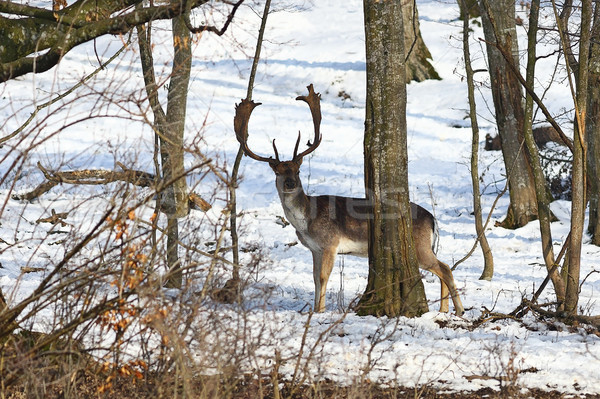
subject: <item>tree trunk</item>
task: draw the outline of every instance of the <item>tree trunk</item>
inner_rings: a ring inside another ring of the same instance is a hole
[[[0,286],[0,314],[7,308],[7,304],[1,288]]]
[[[432,56],[424,42],[421,35],[417,8],[415,0],[404,0],[402,5],[403,9],[404,40],[406,63],[406,84],[414,80],[418,82],[430,79],[440,80],[440,77],[431,63]]]
[[[162,202],[166,214],[176,218],[180,218],[188,215],[188,191],[185,176],[183,143],[187,105],[187,97],[191,68],[191,36],[182,16],[172,19],[174,56],[172,71],[168,88],[168,100],[166,120],[167,128],[160,137],[161,156],[163,165],[163,178],[169,185]]]
[[[518,228],[537,218],[537,203],[532,169],[526,153],[523,130],[524,123],[523,96],[519,81],[496,46],[500,46],[509,54],[513,54],[514,64],[518,66],[518,52],[515,19],[515,2],[508,0],[481,0],[480,5],[485,36],[496,122],[500,139],[508,182],[510,198],[510,203],[507,216],[501,225],[506,228]]]
[[[182,277],[178,255],[178,243],[179,239],[177,219],[186,216],[189,210],[187,185],[185,177],[183,141],[187,103],[187,94],[189,83],[191,67],[191,36],[182,16],[172,19],[174,55],[171,77],[169,85],[167,111],[166,115],[158,100],[151,50],[150,27],[138,29],[140,51],[146,86],[150,103],[153,111],[156,133],[159,137],[159,142],[162,173],[156,173],[162,176],[159,209],[167,215],[167,265],[169,269],[169,276],[168,285],[172,287],[182,287]]]
[[[481,201],[481,195],[479,183],[478,161],[479,139],[479,131],[477,118],[475,98],[474,73],[472,68],[470,59],[469,38],[468,7],[465,0],[459,0],[458,2],[461,9],[464,14],[461,14],[463,21],[463,52],[468,89],[469,109],[469,114],[471,123],[472,133],[471,162],[471,173],[473,192],[473,204],[475,223],[477,238],[480,243],[484,259],[484,268],[479,280],[491,280],[494,272],[493,256],[484,229],[482,220]]]
[[[476,18],[480,16],[480,11],[479,6],[476,0],[460,0],[458,1],[460,12],[460,19],[463,20],[467,20],[467,21],[471,18]],[[467,16],[465,19],[465,15]]]
[[[367,94],[364,149],[365,147],[365,181],[367,197],[373,204],[373,218],[369,220],[369,274],[367,287],[359,305],[359,314],[396,316],[401,315],[416,316],[428,311],[424,289],[420,276],[412,233],[412,225],[408,186],[408,172],[406,130],[406,103],[405,62],[403,36],[402,8],[400,2],[390,1],[364,0],[367,71]]]
[[[163,179],[168,185],[161,199],[161,204],[168,219],[167,230],[167,262],[170,274],[167,286],[181,288],[183,279],[178,254],[178,245],[179,239],[177,218],[186,217],[189,211],[187,198],[188,192],[185,174],[183,141],[185,128],[185,121],[187,106],[187,94],[189,86],[191,67],[191,36],[183,17],[177,17],[172,20],[174,58],[168,93],[168,100],[166,120],[167,128],[160,137],[160,144],[162,164]]]
[[[594,12],[590,50],[588,96],[587,102],[586,123],[587,163],[587,173],[589,208],[588,234],[590,234],[593,244],[600,246],[600,136],[600,7],[596,6]]]
[[[550,223],[553,217],[549,205],[550,200],[547,194],[547,183],[540,162],[538,148],[535,142],[532,129],[533,115],[533,98],[528,93],[526,97],[525,110],[524,129],[526,146],[533,172],[536,193],[542,249],[543,256],[547,270],[553,283],[558,302],[562,303],[565,296],[565,285],[555,266],[555,259],[553,249],[553,243]],[[536,49],[540,0],[532,0],[531,5],[529,23],[527,60],[526,81],[527,86],[533,88],[535,79]]]
[[[581,11],[581,32],[579,46],[579,66],[577,76],[577,89],[575,103],[575,123],[572,180],[571,223],[567,278],[566,287],[565,310],[571,314],[577,314],[577,307],[579,295],[580,266],[582,241],[586,203],[585,198],[586,175],[585,171],[586,153],[584,136],[585,132],[588,83],[588,66],[591,30],[592,10],[592,0],[583,0]]]

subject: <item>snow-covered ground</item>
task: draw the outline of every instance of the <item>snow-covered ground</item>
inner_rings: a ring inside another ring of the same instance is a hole
[[[523,387],[577,394],[599,394],[600,338],[581,329],[539,322],[530,315],[522,322],[506,320],[469,328],[485,309],[508,313],[538,288],[545,276],[537,221],[515,231],[489,226],[487,233],[494,256],[495,270],[493,281],[479,281],[483,263],[479,249],[453,272],[467,313],[462,318],[437,312],[439,293],[438,279],[426,273],[425,285],[431,311],[419,318],[388,320],[343,313],[367,285],[366,259],[339,256],[327,288],[327,312],[310,316],[305,312],[312,304],[314,291],[310,251],[298,244],[293,226],[282,227],[278,220],[283,215],[269,166],[244,157],[238,194],[243,246],[261,246],[263,258],[258,267],[244,274],[249,283],[244,309],[217,304],[218,313],[228,320],[243,319],[249,341],[265,343],[257,348],[252,367],[270,371],[276,350],[286,359],[302,351],[314,353],[307,370],[314,376],[350,384],[360,376],[381,384],[408,386],[430,385],[447,391],[498,387],[498,381],[473,376],[504,377],[508,368],[521,369],[515,382]],[[250,144],[255,152],[270,156],[274,137],[282,158],[290,158],[298,130],[307,138],[313,130],[307,104],[293,100],[312,82],[321,95],[323,144],[304,162],[301,177],[309,194],[363,195],[363,132],[365,89],[364,37],[361,0],[312,2],[288,1],[270,14],[253,99],[264,104],[254,111],[250,124]],[[413,201],[436,213],[441,233],[440,259],[451,264],[466,255],[475,239],[469,169],[471,130],[466,118],[467,102],[457,5],[451,0],[420,0],[418,6],[422,33],[441,79],[408,85],[408,124],[409,184]],[[12,173],[12,161],[25,162],[25,173],[14,183],[17,193],[29,190],[42,180],[36,161],[50,169],[114,168],[117,161],[136,169],[152,171],[153,132],[142,123],[137,100],[145,98],[135,44],[114,62],[67,99],[41,111],[34,122],[44,126],[39,136],[19,136],[0,149],[0,174]],[[261,12],[261,4],[243,7],[223,39],[207,34],[195,40],[186,137],[188,146],[200,148],[207,157],[231,166],[238,147],[232,127],[234,104],[244,97]],[[5,295],[13,303],[29,295],[52,264],[64,257],[64,248],[45,238],[48,227],[34,222],[55,212],[71,211],[65,229],[89,230],[108,206],[112,186],[76,188],[61,185],[31,204],[9,199],[13,175],[0,186],[2,208],[0,224],[0,284]],[[28,75],[0,86],[1,136],[8,134],[23,122],[37,105],[70,87],[98,65],[95,52],[104,60],[114,53],[127,38],[105,38],[69,53],[59,67],[38,76]],[[583,314],[600,314],[596,299],[600,286],[600,248],[585,243],[582,252],[582,284],[580,302]],[[484,218],[505,181],[500,152],[481,152],[481,163]],[[225,195],[221,190],[214,198],[214,208],[206,215],[194,210],[180,228],[183,236],[203,240],[203,226],[220,217]],[[481,136],[494,132],[490,93],[483,74],[477,74]],[[556,201],[551,207],[560,220],[552,225],[556,254],[568,232],[570,202]],[[548,107],[556,114],[572,107],[567,87],[555,83],[546,94]],[[156,33],[158,73],[168,73],[169,38],[165,31]],[[484,66],[480,28],[473,23],[472,52],[476,68]],[[216,181],[201,181],[199,172],[190,175],[190,185],[209,198]],[[539,85],[548,84],[554,60],[541,59]],[[492,221],[503,218],[509,199],[505,194],[492,214]],[[185,161],[189,168],[205,160],[191,150]],[[295,360],[282,363],[280,373],[294,374]],[[102,246],[91,244],[82,255],[92,258]],[[553,302],[554,294],[549,286],[539,302]],[[40,272],[23,273],[23,266],[43,268]],[[252,254],[242,253],[242,263],[248,263]],[[139,216],[150,217],[148,208]],[[43,317],[36,328],[44,329]],[[78,118],[83,122],[66,127]],[[219,340],[217,331],[210,339]]]

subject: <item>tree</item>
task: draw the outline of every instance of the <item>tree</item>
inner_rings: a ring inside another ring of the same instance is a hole
[[[185,176],[183,140],[187,105],[187,95],[190,77],[192,52],[191,47],[191,36],[183,17],[172,18],[172,24],[174,56],[167,99],[168,104],[166,114],[158,101],[157,86],[154,75],[153,59],[151,49],[151,23],[144,27],[139,26],[137,30],[142,64],[146,88],[153,113],[155,134],[161,161],[160,170],[156,170],[156,175],[161,177],[162,185],[157,208],[167,215],[167,264],[170,271],[168,285],[174,287],[182,287],[182,277],[178,254],[178,246],[179,236],[177,219],[188,215],[188,191]]]
[[[364,147],[365,151],[365,182],[367,197],[373,204],[373,218],[369,220],[369,276],[366,290],[360,302],[360,313],[393,316],[401,315],[416,316],[428,311],[423,285],[420,278],[412,232],[412,225],[408,186],[408,172],[406,130],[406,101],[405,62],[403,36],[403,11],[400,1],[388,1],[364,0],[365,39],[367,66],[367,91]]]
[[[413,80],[418,82],[429,79],[441,79],[430,61],[432,57],[421,35],[417,8],[415,0],[404,0],[402,5],[403,9],[404,41],[406,64],[406,82],[408,83]]]
[[[543,177],[539,165],[537,151],[531,131],[531,120],[534,100],[547,119],[563,138],[563,142],[568,143],[557,123],[534,91],[534,69],[536,58],[535,49],[539,1],[533,1],[531,6],[529,34],[527,76],[525,80],[521,75],[517,64],[505,47],[497,44],[499,50],[507,64],[511,67],[513,75],[527,89],[525,128],[525,137],[528,149],[528,154],[534,168],[544,258],[548,269],[548,277],[552,279],[560,308],[564,308],[570,315],[576,315],[580,284],[580,265],[586,203],[586,178],[596,179],[595,172],[586,172],[587,145],[596,138],[588,129],[586,121],[591,120],[593,126],[597,115],[594,106],[594,90],[589,87],[590,70],[596,68],[589,62],[593,54],[591,43],[595,28],[592,21],[596,21],[598,10],[593,11],[592,1],[583,1],[581,5],[580,22],[577,26],[579,32],[569,32],[569,20],[574,8],[571,1],[564,2],[560,11],[553,2],[552,6],[556,21],[560,50],[565,59],[567,81],[569,85],[574,103],[574,139],[571,145],[567,144],[573,153],[571,184],[572,191],[570,232],[560,257],[566,247],[568,252],[562,271],[563,281],[556,274],[557,265],[553,255],[549,223],[551,215],[544,197]],[[578,47],[573,44],[574,39],[578,41]],[[488,1],[484,2],[489,9]]]
[[[161,178],[160,188],[161,194],[158,208],[168,216],[167,234],[168,238],[167,262],[173,274],[169,283],[181,287],[181,273],[176,271],[179,264],[177,253],[178,231],[177,219],[188,214],[188,196],[183,159],[183,138],[187,95],[191,64],[191,33],[210,31],[222,35],[230,23],[243,0],[234,3],[226,22],[221,29],[211,26],[192,27],[189,17],[191,10],[208,2],[204,0],[198,0],[189,2],[177,1],[164,5],[144,7],[141,1],[129,0],[122,2],[110,0],[102,0],[91,3],[80,0],[67,7],[67,2],[55,1],[51,10],[25,5],[15,2],[0,2],[0,11],[16,17],[9,18],[0,15],[0,81],[6,81],[30,73],[44,72],[57,65],[66,53],[76,46],[106,34],[124,34],[137,26],[145,82],[154,117],[154,124],[162,166],[155,174]],[[165,114],[159,102],[152,61],[150,38],[151,20],[172,19],[174,58],[168,94],[168,108]]]
[[[539,153],[532,131],[534,103],[530,91],[528,91],[526,97],[525,106],[524,131],[526,148],[531,163],[534,180],[538,211],[538,218],[540,229],[542,252],[547,270],[554,286],[558,302],[560,303],[564,300],[565,294],[565,288],[564,281],[561,279],[555,266],[556,261],[554,256],[552,235],[551,230],[550,223],[553,217],[549,205],[550,199],[547,194],[547,189],[546,180],[541,166]],[[540,6],[540,0],[533,0],[531,4],[530,12],[528,38],[527,61],[526,78],[526,86],[533,91],[535,77],[536,53],[538,25]],[[515,71],[517,66],[513,64]]]
[[[58,64],[64,55],[77,46],[107,34],[119,35],[125,34],[135,27],[154,20],[170,19],[184,14],[184,22],[193,34],[209,31],[222,35],[232,20],[237,10],[244,0],[239,0],[234,4],[226,22],[221,29],[211,26],[192,26],[189,19],[190,11],[208,3],[208,0],[175,0],[165,4],[137,7],[144,2],[140,0],[100,0],[91,2],[79,0],[68,6],[66,1],[54,0],[52,9],[36,7],[14,1],[0,1],[0,45],[0,83],[26,74],[44,72]],[[11,15],[9,19],[2,15]]]
[[[570,237],[567,262],[565,262],[566,290],[564,305],[565,310],[572,315],[577,314],[577,307],[579,295],[581,252],[586,203],[585,193],[586,185],[586,131],[588,96],[589,69],[593,68],[589,63],[593,7],[591,0],[582,0],[581,5],[581,14],[578,51],[578,59],[574,54],[571,37],[576,35],[570,33],[568,29],[569,16],[572,12],[572,5],[570,1],[565,3],[558,19],[557,24],[567,68],[567,75],[573,97],[575,108],[575,115],[573,149],[571,216]],[[572,79],[570,67],[572,68],[575,84]]]
[[[471,123],[472,136],[471,155],[471,175],[473,191],[473,209],[477,238],[480,243],[484,259],[484,268],[480,278],[482,280],[491,280],[493,276],[494,270],[493,256],[485,232],[482,220],[481,199],[481,195],[479,183],[480,178],[478,165],[479,159],[478,153],[479,149],[479,131],[476,108],[475,97],[474,72],[471,64],[469,44],[469,21],[468,6],[465,0],[459,0],[458,3],[461,10],[461,16],[463,20],[463,53],[465,65],[465,70],[468,90],[469,110],[469,116]]]
[[[208,2],[205,1],[177,2],[166,5],[143,7],[141,1],[116,2],[111,0],[100,0],[93,4],[80,0],[67,7],[67,2],[55,1],[51,10],[25,5],[15,2],[0,2],[0,12],[13,16],[9,18],[0,15],[0,81],[4,82],[29,73],[41,73],[57,65],[65,54],[76,46],[106,34],[124,34],[137,26],[146,87],[154,118],[154,125],[162,166],[156,170],[156,188],[159,193],[157,210],[167,214],[167,263],[170,269],[169,285],[181,287],[182,279],[177,250],[179,240],[177,219],[188,214],[189,198],[185,177],[183,139],[188,88],[191,65],[191,33],[210,31],[222,36],[243,0],[234,3],[223,27],[219,29],[212,26],[193,27],[189,18],[191,10]],[[158,88],[155,82],[150,40],[151,20],[172,19],[174,57],[168,95],[168,111],[164,112],[158,100]],[[16,133],[3,138],[2,141],[10,140]]]
[[[600,10],[597,4],[594,10],[591,32],[589,68],[587,106],[585,129],[585,141],[587,145],[587,173],[589,209],[589,219],[587,232],[591,236],[593,244],[600,246],[600,70],[593,67],[600,62]]]
[[[471,18],[476,18],[481,16],[480,13],[479,6],[477,0],[470,0],[462,1],[464,0],[459,0],[458,3],[460,11],[460,19],[467,20]],[[465,17],[466,14],[466,19]]]
[[[500,224],[506,228],[515,228],[520,227],[537,218],[538,210],[532,169],[524,143],[524,136],[523,129],[525,117],[523,106],[523,95],[520,83],[502,53],[512,55],[514,65],[519,65],[517,55],[518,51],[515,18],[515,2],[508,0],[499,0],[495,1],[481,0],[480,5],[487,51],[488,63],[496,121],[499,134],[508,182],[510,201],[508,212],[505,220]]]

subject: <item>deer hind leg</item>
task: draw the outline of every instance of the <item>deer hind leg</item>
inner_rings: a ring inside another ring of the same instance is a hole
[[[447,313],[449,310],[449,289],[448,287],[440,277],[441,294],[440,295],[440,312]]]
[[[441,289],[441,297],[440,312],[448,312],[449,308],[448,303],[448,297],[451,297],[455,308],[456,314],[460,316],[465,312],[459,295],[457,291],[453,276],[450,267],[437,259],[432,251],[427,251],[427,253],[418,253],[419,262],[422,269],[429,271],[436,275],[440,279]]]
[[[452,299],[457,316],[461,316],[464,312],[464,308],[459,295],[457,291],[453,276],[450,267],[444,263],[436,259],[437,263],[435,266],[428,270],[437,275],[440,279],[442,300],[441,303],[441,311],[448,312],[448,293]],[[445,301],[445,310],[442,309]]]
[[[336,253],[332,250],[326,250],[322,252],[313,251],[313,276],[315,287],[315,295],[314,308],[315,312],[323,312],[325,309],[325,300],[327,283],[333,268]]]

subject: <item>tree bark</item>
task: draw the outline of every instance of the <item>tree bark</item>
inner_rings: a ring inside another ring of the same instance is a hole
[[[565,285],[555,266],[555,261],[552,236],[550,223],[553,217],[549,205],[550,200],[547,194],[547,183],[540,162],[538,148],[535,142],[532,129],[533,115],[533,97],[527,92],[525,107],[524,132],[526,145],[532,167],[536,193],[542,249],[543,256],[547,270],[553,283],[557,298],[557,302],[562,303],[565,296]],[[532,0],[531,5],[529,23],[526,80],[527,86],[533,89],[535,77],[536,51],[538,23],[540,4],[540,0]]]
[[[506,53],[513,54],[514,65],[519,66],[515,16],[515,2],[508,0],[481,0],[480,5],[485,36],[493,100],[498,131],[501,142],[503,155],[509,188],[510,202],[507,215],[501,225],[506,228],[518,228],[537,218],[538,210],[532,168],[526,153],[523,130],[524,122],[523,96],[520,84],[516,76],[512,72],[501,52],[496,46],[502,47]]]
[[[373,218],[369,220],[369,276],[366,290],[359,304],[359,314],[416,316],[428,311],[424,289],[420,276],[412,233],[412,225],[408,186],[408,172],[406,130],[406,93],[402,11],[401,3],[397,1],[364,0],[367,71],[367,91],[364,147],[365,151],[365,181],[367,197],[373,204]]]
[[[467,12],[468,6],[465,0],[459,0],[458,2],[463,13],[461,14],[463,21],[463,52],[468,89],[469,111],[472,133],[471,160],[471,175],[473,191],[473,206],[477,239],[480,243],[484,259],[484,268],[479,280],[491,280],[493,276],[494,270],[493,256],[484,229],[482,220],[481,197],[479,182],[478,162],[479,140],[479,131],[477,118],[475,96],[474,73],[471,65],[469,43],[469,16]]]
[[[416,81],[419,82],[429,79],[439,80],[441,79],[430,61],[432,58],[431,54],[423,40],[420,30],[419,18],[415,0],[404,0],[402,5],[403,9],[404,40],[406,63],[406,82]]]
[[[460,12],[460,19],[464,20],[466,19],[467,21],[471,18],[476,18],[481,16],[479,6],[476,0],[460,0],[458,1]],[[466,14],[466,18],[465,17]]]
[[[592,5],[592,0],[583,0],[581,11],[581,32],[579,46],[579,55],[576,87],[575,110],[575,122],[572,179],[571,222],[571,238],[569,248],[565,303],[565,309],[568,313],[573,315],[577,314],[577,307],[579,296],[579,288],[581,252],[586,203],[585,198],[586,174],[585,170],[586,164],[585,132],[588,85],[588,64],[591,33]]]
[[[191,35],[185,23],[184,17],[172,18],[173,44],[174,51],[173,66],[169,86],[167,99],[168,103],[166,116],[167,130],[162,132],[160,136],[160,151],[162,164],[163,180],[169,182],[174,181],[163,193],[161,200],[161,205],[168,219],[167,228],[167,262],[169,269],[168,287],[181,288],[183,281],[181,266],[178,255],[179,236],[177,219],[187,216],[189,212],[187,197],[188,193],[184,164],[184,152],[183,143],[187,105],[187,98],[191,69]]]
[[[162,181],[171,183],[161,191],[159,209],[167,215],[167,263],[169,270],[168,286],[178,288],[182,286],[182,277],[178,255],[178,243],[179,239],[177,219],[186,216],[189,210],[187,185],[185,177],[183,140],[187,105],[187,97],[191,68],[191,36],[183,16],[172,19],[174,58],[167,98],[168,102],[166,115],[158,100],[157,87],[155,81],[150,38],[150,26],[138,29],[139,43],[145,82],[149,100],[153,112],[155,133],[159,138],[159,143],[161,163],[161,174],[158,170],[156,175],[161,175]]]
[[[192,54],[191,47],[191,35],[185,24],[184,17],[177,17],[172,19],[173,40],[174,55],[172,71],[168,88],[166,123],[166,130],[160,133],[160,144],[163,175],[163,179],[169,182],[174,181],[167,193],[163,198],[162,203],[166,214],[176,218],[186,217],[189,211],[187,199],[188,191],[185,175],[184,158],[184,148],[183,144],[187,106],[187,95],[189,87]]]
[[[587,173],[589,208],[588,234],[592,237],[592,244],[600,246],[600,8],[597,4],[594,11],[593,22],[591,32],[592,34],[590,48],[588,93],[586,119],[586,135],[585,139],[587,146]]]

